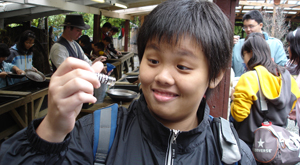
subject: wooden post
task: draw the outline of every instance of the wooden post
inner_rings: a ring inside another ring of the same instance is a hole
[[[218,86],[214,89],[207,101],[210,107],[210,114],[213,116],[218,117],[222,117],[226,119],[228,118],[228,111],[229,93],[230,81],[230,77],[231,61],[227,68],[224,76],[222,80]],[[233,26],[234,26],[235,18],[235,7],[238,0],[214,0],[214,1],[222,10],[229,18]]]
[[[124,45],[124,51],[127,52],[128,50],[129,32],[130,28],[129,24],[129,20],[125,20],[125,30],[124,28],[125,32],[124,38],[125,36],[124,40],[125,38]]]
[[[100,33],[100,22],[102,14],[100,12],[100,15],[94,14],[94,22],[93,37],[93,43],[97,43],[100,39],[99,37],[101,37],[99,33]]]
[[[140,28],[144,22],[145,16],[143,15],[144,16],[140,16]]]

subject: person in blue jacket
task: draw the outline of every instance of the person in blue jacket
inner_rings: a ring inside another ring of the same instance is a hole
[[[5,43],[0,43],[0,88],[6,87],[8,85],[7,78],[9,72],[20,75],[21,74],[25,74],[25,72],[24,71],[20,69],[16,66],[10,63],[5,62],[5,61],[10,54],[10,51],[8,47]]]
[[[23,32],[20,37],[16,44],[11,47],[10,50],[11,54],[10,55],[7,59],[6,61],[15,65],[22,70],[29,69],[35,69],[32,64],[33,60],[33,44],[34,46],[36,36],[35,36],[34,32],[30,30],[27,30]],[[20,79],[18,78],[9,78],[8,81],[9,85],[11,85],[17,83],[21,81],[27,80],[27,78]]]
[[[128,109],[122,107],[118,108],[116,130],[110,151],[109,150],[105,161],[98,164],[119,165],[171,165],[175,164],[208,165],[221,165],[221,155],[217,147],[220,138],[215,138],[212,130],[208,107],[206,100],[211,90],[217,86],[222,79],[230,61],[233,44],[233,30],[228,18],[215,3],[199,0],[167,0],[159,5],[148,15],[139,31],[138,38],[138,54],[140,61],[139,75],[141,86],[141,94],[138,100],[133,101]],[[77,116],[81,111],[83,103],[95,103],[96,99],[93,95],[93,90],[100,87],[100,83],[95,74],[100,72],[103,67],[102,62],[95,62],[92,66],[81,60],[69,57],[61,64],[51,78],[48,96],[48,112],[45,118],[34,120],[28,127],[7,140],[1,145],[0,154],[0,164],[94,164],[93,146],[94,142],[93,136],[95,132],[94,126],[96,122],[91,114],[85,116],[76,121]],[[242,158],[239,163],[244,165],[256,163],[249,148],[241,148],[242,153],[248,150],[250,154],[242,154]]]
[[[287,61],[287,56],[284,50],[282,42],[278,39],[273,37],[270,37],[267,33],[262,31],[263,25],[263,18],[260,12],[256,10],[252,10],[245,14],[242,19],[243,23],[243,30],[246,32],[247,36],[252,33],[255,32],[262,33],[270,48],[271,52],[271,57],[274,61],[277,64],[284,67]],[[246,39],[242,39],[234,38],[234,42],[235,44],[233,49],[232,58],[232,67],[234,71],[235,75],[235,77],[239,77],[246,71],[245,69],[245,65],[243,59],[241,55],[241,49]]]

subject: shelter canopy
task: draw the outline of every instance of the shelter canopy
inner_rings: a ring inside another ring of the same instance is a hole
[[[275,8],[276,9],[281,8],[285,10],[283,11],[286,16],[287,21],[298,22],[300,22],[300,0],[278,0],[281,2],[277,5],[274,5],[274,1],[276,2],[277,0],[240,0],[235,12],[236,14],[236,20],[241,20],[243,15],[249,11],[252,10],[258,10],[273,14]]]
[[[12,23],[18,23],[47,16],[65,13],[74,12],[74,11],[87,13],[96,14],[100,15],[100,13],[105,16],[125,19],[129,20],[133,18],[133,16],[146,15],[154,8],[159,4],[166,0],[6,0],[4,1],[0,1],[0,22],[7,24]],[[275,7],[278,8],[283,8],[288,20],[290,20],[293,22],[300,22],[300,0],[281,0],[279,5],[274,5],[274,0],[239,0],[236,7],[236,20],[241,20],[243,15],[247,12],[254,9],[264,11],[269,13],[273,13]]]

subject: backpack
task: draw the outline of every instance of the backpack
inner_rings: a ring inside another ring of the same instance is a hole
[[[105,165],[106,157],[109,152],[112,145],[114,139],[117,126],[118,104],[113,104],[109,106],[95,111],[94,114],[94,140],[93,147],[94,161],[94,165]],[[249,149],[250,153],[243,154],[250,159],[253,157],[251,151],[244,142],[239,139],[237,134],[233,126],[229,121],[224,119],[220,117],[218,118],[210,116],[210,120],[211,126],[213,133],[223,164],[232,164],[237,165],[241,158],[242,152],[246,152],[241,150],[241,145],[245,146]],[[252,164],[252,162],[247,161],[246,164]]]
[[[265,122],[264,120],[261,127],[257,128],[254,132],[254,141],[252,150],[255,158],[258,162],[272,164],[297,164],[300,160],[300,138],[296,133],[290,132],[284,128],[279,126],[274,125],[267,119],[265,115],[268,111],[268,106],[263,93],[261,90],[260,84],[257,72],[255,72],[258,80],[259,90],[260,111],[263,113]]]

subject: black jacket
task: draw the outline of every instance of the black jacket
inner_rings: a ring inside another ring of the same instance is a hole
[[[118,123],[115,139],[107,159],[107,164],[111,165],[113,164],[118,165],[123,164],[132,165],[136,164],[151,165],[162,165],[166,163],[169,144],[172,131],[161,124],[151,115],[147,107],[143,94],[138,101],[133,102],[128,109],[120,107],[118,114]],[[93,114],[85,116],[77,121],[75,127],[62,143],[49,143],[39,138],[35,131],[42,119],[35,120],[27,129],[24,129],[4,142],[1,147],[0,154],[0,164],[89,164],[93,164]],[[221,164],[219,155],[216,146],[210,125],[209,113],[209,109],[204,100],[199,107],[198,114],[200,123],[197,128],[189,131],[179,133],[176,142],[177,143],[176,156],[174,160],[174,164],[189,164],[194,165],[196,164],[217,165]],[[245,162],[250,164],[255,162],[251,155],[243,156]]]

